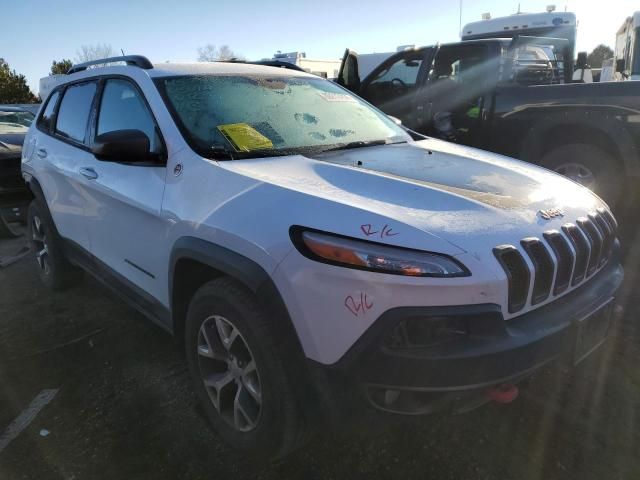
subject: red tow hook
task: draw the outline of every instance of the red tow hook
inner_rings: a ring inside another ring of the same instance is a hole
[[[518,397],[519,391],[518,387],[513,384],[502,384],[490,388],[486,390],[486,395],[490,400],[500,404],[508,404],[514,401]]]

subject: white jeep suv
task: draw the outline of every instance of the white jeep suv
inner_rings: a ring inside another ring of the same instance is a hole
[[[241,450],[279,456],[293,449],[316,422],[367,407],[403,414],[466,411],[489,400],[512,401],[518,381],[556,357],[577,363],[606,339],[613,297],[624,276],[617,254],[616,222],[607,206],[587,189],[544,169],[485,152],[416,136],[370,105],[334,83],[298,71],[239,63],[169,64],[153,65],[143,56],[130,56],[96,62],[125,61],[122,66],[77,65],[53,87],[29,132],[23,152],[23,174],[35,198],[29,210],[30,238],[43,281],[56,290],[73,284],[80,270],[88,271],[163,328],[183,339],[197,395],[214,427],[225,440]]]

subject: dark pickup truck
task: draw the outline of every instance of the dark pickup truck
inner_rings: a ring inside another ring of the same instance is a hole
[[[392,55],[361,80],[358,74],[358,58],[356,52],[346,51],[337,82],[401,121],[407,127],[420,133],[510,156],[541,165],[570,177],[595,191],[612,206],[621,204],[626,190],[631,193],[640,175],[640,82],[604,83],[576,83],[571,80],[573,69],[569,61],[565,72],[563,66],[560,40],[525,38],[476,40],[405,50]]]

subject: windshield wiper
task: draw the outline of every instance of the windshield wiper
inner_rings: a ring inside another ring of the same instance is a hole
[[[360,148],[374,146],[387,145],[399,143],[406,143],[406,141],[393,142],[385,139],[380,140],[362,141],[356,141],[343,144],[328,149],[324,149],[323,152],[331,151],[344,150]]]
[[[234,151],[222,145],[214,145],[206,149],[206,156],[215,160],[232,160],[271,157],[280,156],[285,156],[291,154],[286,151],[281,151],[270,149],[265,149],[246,151]]]

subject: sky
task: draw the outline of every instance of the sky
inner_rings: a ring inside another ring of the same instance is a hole
[[[230,0],[112,0],[96,2],[89,0],[4,0],[2,7],[2,26],[0,30],[0,54],[17,72],[25,75],[32,90],[37,93],[39,79],[48,74],[52,61],[64,58],[74,60],[81,45],[110,44],[116,52],[145,55],[153,62],[196,61],[198,47],[211,43],[215,45],[227,44],[237,53],[248,59],[270,58],[276,51],[305,51],[310,58],[340,58],[347,46],[361,53],[394,51],[398,45],[425,45],[459,40],[460,0],[369,0],[365,2],[338,0],[310,1]],[[575,12],[579,21],[577,51],[589,51],[602,42],[613,48],[616,32],[626,17],[640,7],[635,0],[609,0],[605,2],[590,0],[556,1],[557,9]],[[462,0],[462,24],[481,19],[482,13],[489,12],[495,17],[517,13],[519,4],[522,12],[542,12],[554,0]]]

